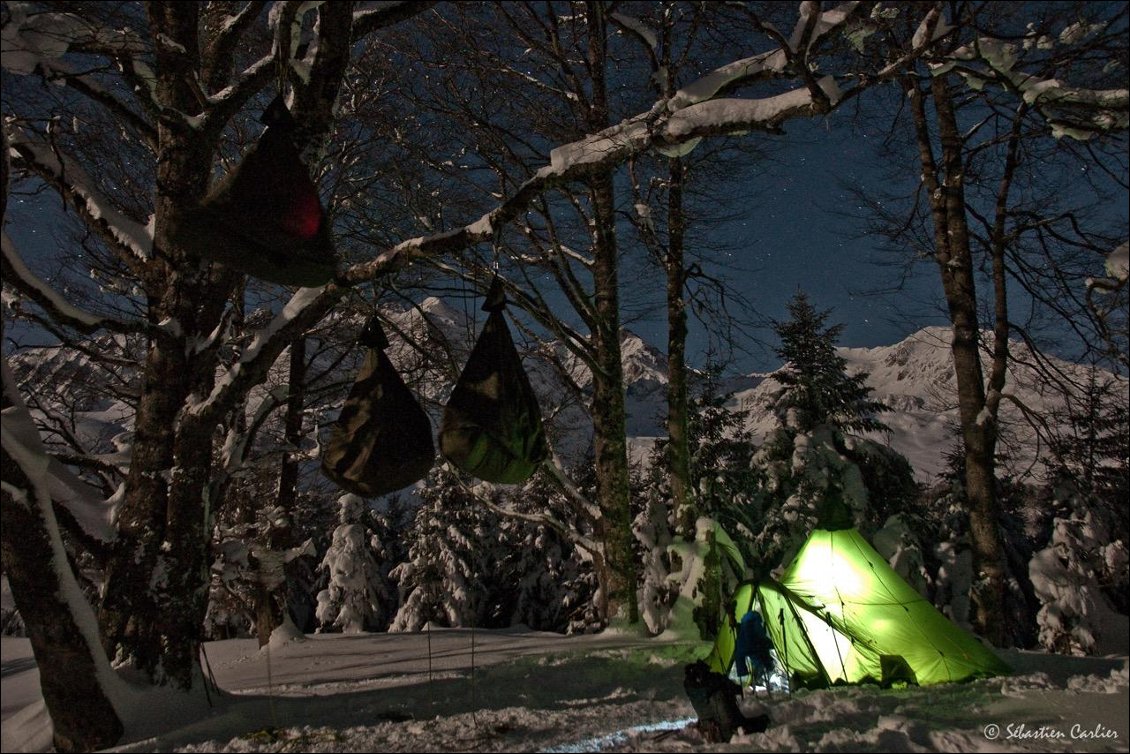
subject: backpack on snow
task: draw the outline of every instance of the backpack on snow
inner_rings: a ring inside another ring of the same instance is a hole
[[[394,368],[384,351],[389,342],[374,316],[359,339],[369,350],[322,453],[322,469],[326,476],[346,490],[365,497],[375,497],[406,487],[423,478],[435,462],[435,452],[430,419]]]
[[[260,119],[267,127],[257,142],[234,170],[210,191],[197,207],[179,210],[170,217],[170,237],[184,249],[198,256],[214,260],[257,278],[286,285],[314,287],[328,283],[333,277],[337,260],[328,222],[315,185],[301,159],[293,139],[296,123],[280,94],[266,109]]]
[[[737,698],[741,693],[741,688],[727,677],[711,670],[705,662],[700,660],[685,666],[684,688],[698,717],[698,727],[707,741],[713,743],[727,743],[738,729],[746,733],[764,732],[768,727],[769,717],[763,714],[755,717],[747,717],[738,707]]]
[[[490,314],[456,384],[444,412],[439,439],[441,454],[458,468],[482,480],[495,483],[516,484],[529,478],[548,454],[538,402],[513,342],[503,314],[506,302],[501,280],[496,276],[482,308]]]

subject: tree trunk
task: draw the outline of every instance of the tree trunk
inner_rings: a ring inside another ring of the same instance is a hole
[[[612,175],[604,174],[591,180],[596,228],[596,239],[593,268],[597,324],[593,331],[593,343],[597,364],[594,374],[592,410],[597,493],[604,516],[602,530],[611,580],[606,586],[610,613],[606,618],[615,618],[626,606],[629,623],[639,622],[639,612],[636,597],[638,566],[634,557],[629,477],[627,459],[626,416],[619,319],[617,246],[614,231],[614,200]]]
[[[601,533],[606,552],[609,580],[604,586],[607,596],[607,620],[625,616],[631,625],[639,622],[639,607],[636,597],[639,567],[634,556],[629,476],[627,458],[626,413],[621,346],[614,180],[612,169],[600,169],[589,181],[593,207],[594,253],[592,268],[596,320],[592,335],[596,363],[592,409],[597,494],[603,514]],[[588,2],[587,7],[589,55],[593,84],[592,100],[587,126],[594,131],[608,126],[609,120],[605,74],[606,56],[606,23],[600,3]]]
[[[284,424],[284,444],[287,450],[283,455],[275,504],[286,521],[285,525],[268,524],[268,532],[263,543],[270,552],[278,553],[294,545],[291,516],[296,504],[299,466],[296,456],[302,440],[303,414],[306,383],[306,339],[300,336],[290,345],[289,381]],[[287,579],[280,582],[263,578],[261,573],[255,596],[256,631],[260,648],[269,642],[271,633],[282,624],[287,612]]]
[[[93,613],[72,576],[56,523],[44,519],[52,514],[52,500],[43,498],[45,485],[32,483],[20,462],[47,463],[46,455],[30,459],[12,457],[6,444],[0,458],[3,464],[5,485],[0,513],[0,530],[2,534],[2,565],[24,620],[39,671],[42,694],[54,728],[53,744],[58,751],[88,751],[105,748],[118,742],[124,727],[102,684],[113,674],[93,632]],[[15,405],[8,395],[16,386],[4,384],[2,406],[6,411]],[[87,633],[82,630],[77,615],[84,611],[88,619]],[[5,383],[10,375],[6,362],[3,366]]]
[[[941,148],[941,165],[936,164],[929,136],[929,121],[916,83],[911,93],[920,156],[930,200],[936,247],[936,257],[953,331],[951,347],[958,391],[958,406],[964,449],[966,490],[975,571],[979,582],[972,594],[975,606],[974,624],[977,631],[999,647],[1007,642],[1006,571],[995,486],[996,419],[987,403],[984,378],[979,351],[979,327],[975,279],[965,207],[962,141],[945,76],[934,76],[931,84]]]
[[[110,557],[100,619],[108,655],[138,668],[158,684],[168,683],[187,691],[199,675],[199,648],[209,580],[207,550],[211,535],[211,512],[207,498],[211,476],[213,428],[180,415],[190,395],[207,396],[214,378],[216,349],[194,350],[189,343],[205,342],[219,322],[236,277],[218,267],[214,272],[170,243],[167,229],[169,214],[199,201],[207,187],[212,161],[211,151],[202,136],[163,121],[158,126],[156,221],[152,270],[146,281],[151,323],[174,323],[151,337],[142,373],[142,390],[138,405],[125,497],[119,513],[119,538]],[[153,3],[149,9],[154,35],[163,34],[177,41],[187,52],[157,45],[157,93],[163,105],[191,113],[198,103],[189,84],[196,66],[198,5],[187,3]]]
[[[685,217],[683,202],[683,185],[685,170],[682,158],[671,158],[669,165],[668,226],[668,241],[665,260],[668,331],[667,365],[668,379],[667,399],[668,405],[667,427],[668,431],[667,459],[669,480],[678,533],[687,541],[693,541],[697,516],[691,472],[689,437],[689,421],[686,355],[687,324],[686,303],[683,295],[686,272],[684,255]]]

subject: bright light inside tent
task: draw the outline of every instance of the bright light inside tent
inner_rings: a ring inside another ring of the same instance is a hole
[[[786,586],[798,593],[819,594],[825,592],[829,583],[835,584],[835,591],[841,601],[850,602],[864,598],[871,590],[869,574],[860,570],[860,565],[847,557],[828,540],[817,543],[814,538],[806,545],[802,558],[799,554],[788,575]],[[828,608],[838,613],[838,605],[827,604]]]
[[[599,752],[626,742],[634,735],[680,730],[697,721],[696,716],[678,719],[661,721],[642,725],[596,737],[547,749],[544,751],[557,753],[588,752]]]
[[[849,680],[852,668],[855,661],[851,640],[843,634],[816,616],[806,611],[800,613],[809,640],[819,659],[833,683],[838,680]]]

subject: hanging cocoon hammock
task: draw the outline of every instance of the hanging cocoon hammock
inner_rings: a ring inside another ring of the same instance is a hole
[[[254,277],[284,285],[314,287],[327,283],[332,279],[337,261],[328,223],[316,189],[293,141],[296,124],[280,94],[263,113],[261,120],[267,127],[257,143],[246,155],[236,169],[214,187],[197,207],[176,213],[171,222],[171,238],[192,254],[217,261]]]
[[[375,497],[406,487],[423,478],[434,464],[435,454],[430,419],[397,373],[384,351],[389,344],[375,316],[367,325],[359,341],[370,349],[323,450],[322,468],[325,475],[343,488],[360,496]]]
[[[482,310],[490,313],[445,409],[440,434],[440,450],[448,460],[463,471],[488,482],[513,484],[528,480],[547,455],[539,405],[512,339],[503,314],[506,302],[500,279],[495,277]]]

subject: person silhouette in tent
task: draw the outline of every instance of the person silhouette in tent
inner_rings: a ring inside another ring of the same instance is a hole
[[[739,677],[750,677],[750,685],[756,687],[759,681],[768,688],[768,680],[775,669],[775,662],[771,653],[772,643],[766,630],[763,618],[758,610],[750,610],[745,613],[739,625],[735,645],[734,660]]]

